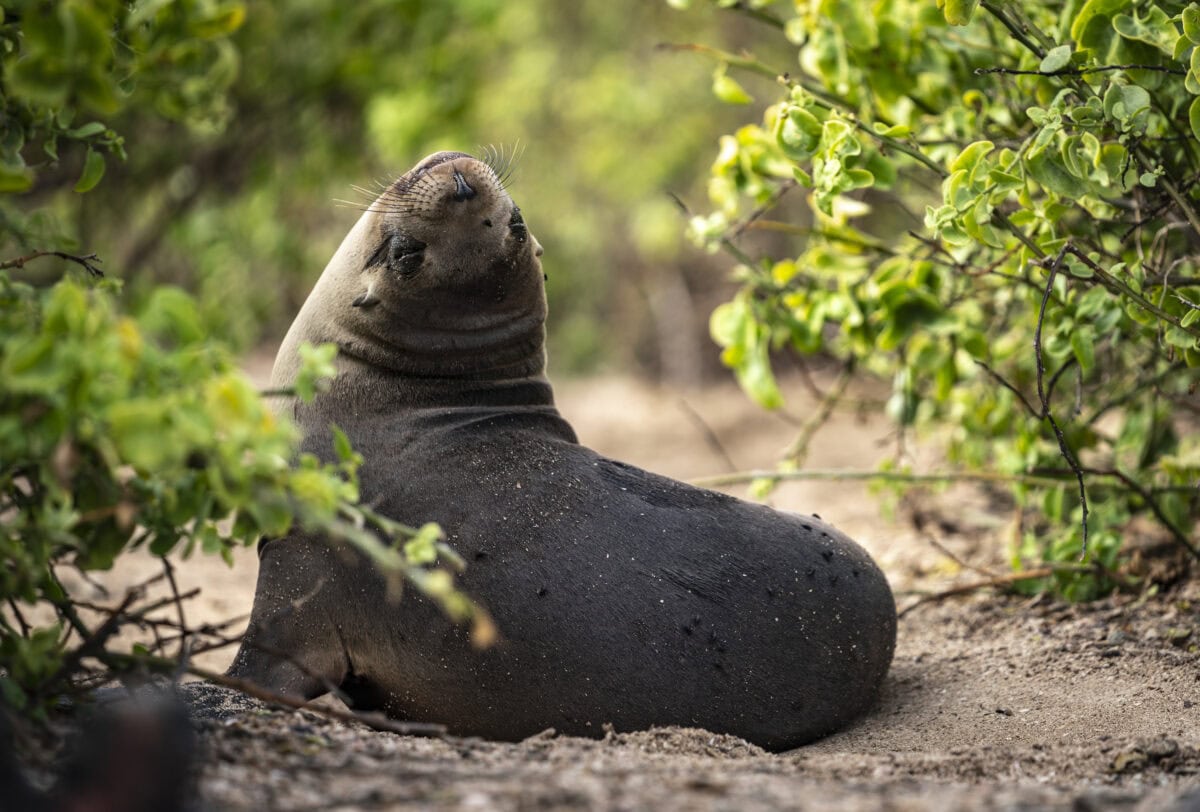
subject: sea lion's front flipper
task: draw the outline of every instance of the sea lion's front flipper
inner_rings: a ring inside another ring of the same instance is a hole
[[[349,658],[333,619],[342,587],[336,580],[342,568],[337,560],[338,552],[326,542],[311,536],[295,533],[280,539],[267,540],[260,548],[260,567],[251,619],[240,649],[227,675],[247,680],[276,693],[307,700],[324,694],[343,682],[350,670]]]

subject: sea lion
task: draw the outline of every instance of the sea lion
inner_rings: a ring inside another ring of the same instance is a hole
[[[540,247],[492,167],[461,152],[440,152],[422,160],[381,195],[354,226],[323,273],[282,344],[273,375],[273,387],[292,383],[301,341],[338,343],[337,378],[311,404],[292,403],[308,452],[332,458],[331,423],[337,423],[364,457],[359,480],[363,500],[405,524],[438,521],[468,563],[460,587],[490,611],[502,639],[481,651],[430,602],[410,592],[400,602],[387,601],[385,580],[362,558],[302,532],[261,544],[259,577],[249,631],[229,673],[295,696],[315,697],[336,686],[360,708],[381,709],[398,718],[445,724],[451,733],[515,741],[551,727],[565,734],[600,735],[606,723],[621,731],[680,724],[736,735],[774,751],[800,745],[843,727],[871,705],[891,662],[896,634],[895,603],[885,578],[863,549],[828,524],[671,480],[601,456],[578,443],[575,433],[556,410],[544,370],[545,297]]]

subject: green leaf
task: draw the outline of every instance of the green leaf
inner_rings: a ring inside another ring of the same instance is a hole
[[[328,388],[330,382],[337,372],[335,362],[337,351],[337,344],[327,343],[315,346],[305,341],[299,348],[300,367],[293,385],[299,398],[305,402],[311,402],[317,393]]]
[[[1071,45],[1060,45],[1048,51],[1039,66],[1039,70],[1046,73],[1053,73],[1063,69],[1069,64],[1072,52]]]
[[[712,91],[719,100],[728,104],[741,105],[752,103],[753,99],[736,80],[726,74],[724,67],[718,69],[713,78]]]
[[[89,148],[86,155],[84,167],[80,177],[74,187],[74,191],[78,193],[86,193],[96,186],[104,175],[105,169],[105,161],[103,156],[96,150]]]
[[[101,122],[93,121],[80,127],[68,131],[66,134],[71,137],[78,139],[84,139],[103,132],[106,130],[106,126]]]
[[[414,537],[404,544],[404,555],[409,564],[420,566],[430,565],[436,562],[438,557],[438,551],[437,542],[442,538],[442,531],[436,523],[427,523],[419,529]]]
[[[879,122],[872,123],[872,130],[876,133],[882,136],[892,138],[905,138],[912,134],[912,128],[907,125],[893,125],[889,126]]]
[[[241,26],[245,19],[246,13],[244,6],[240,3],[229,3],[220,8],[210,17],[197,23],[193,28],[194,35],[206,39],[210,39],[225,36],[234,32]]]
[[[1113,32],[1109,20],[1115,13],[1129,8],[1132,4],[1132,0],[1088,0],[1075,16],[1070,32],[1071,38],[1084,47],[1091,49],[1096,48],[1100,43],[1097,34],[1107,34],[1110,39]]]
[[[1067,198],[1076,199],[1085,195],[1088,190],[1086,185],[1064,169],[1057,152],[1044,150],[1026,158],[1024,162],[1029,175],[1045,188]]]
[[[1091,329],[1084,326],[1079,326],[1071,332],[1070,341],[1072,350],[1081,370],[1085,375],[1093,369],[1095,364],[1094,343],[1094,337]]]
[[[122,461],[142,471],[155,471],[184,456],[185,452],[179,436],[171,431],[170,404],[164,400],[146,397],[129,399],[111,404],[107,414],[108,429]]]
[[[22,163],[18,166],[0,162],[0,193],[6,193],[23,192],[32,187],[34,178],[33,171]]]
[[[949,24],[963,26],[968,25],[978,5],[978,0],[938,0],[937,7],[943,9],[945,19]]]
[[[349,439],[345,432],[335,425],[331,425],[335,453],[340,461],[345,462],[353,460],[356,456]]]
[[[780,116],[777,139],[780,146],[791,159],[799,161],[806,160],[815,152],[819,144],[823,129],[818,119],[805,109],[796,107],[789,109],[786,116]]]
[[[982,158],[989,154],[994,148],[994,142],[984,140],[975,142],[965,147],[949,166],[949,171],[953,173],[960,170],[965,170],[970,174]]]
[[[1172,56],[1179,33],[1164,10],[1157,6],[1151,6],[1144,17],[1140,17],[1124,14],[1113,17],[1113,28],[1125,39],[1141,42],[1154,47],[1167,56]]]
[[[1143,129],[1150,106],[1150,97],[1148,92],[1140,86],[1112,84],[1106,92],[1103,101],[1106,116],[1125,125],[1125,129]]]
[[[1183,30],[1186,37],[1192,44],[1200,44],[1200,7],[1193,3],[1183,10],[1182,15]]]
[[[1188,116],[1190,127],[1195,139],[1200,140],[1200,98],[1195,98],[1189,107]]]

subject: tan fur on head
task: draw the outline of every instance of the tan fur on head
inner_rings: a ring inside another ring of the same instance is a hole
[[[336,342],[342,358],[353,359],[366,367],[425,377],[475,377],[494,374],[515,377],[541,374],[546,308],[539,246],[492,166],[463,153],[441,152],[426,157],[379,196],[353,227],[322,274],[284,340],[272,376],[272,387],[290,387],[298,368],[298,348],[302,342]]]

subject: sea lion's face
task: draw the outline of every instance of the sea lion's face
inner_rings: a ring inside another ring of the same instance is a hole
[[[519,209],[505,190],[500,176],[491,165],[460,152],[438,152],[427,157],[391,185],[367,211],[375,215],[374,227],[367,230],[361,270],[365,284],[353,305],[368,310],[382,303],[385,310],[409,311],[419,303],[456,304],[469,309],[501,305],[510,297],[542,296],[541,246],[527,228]]]

